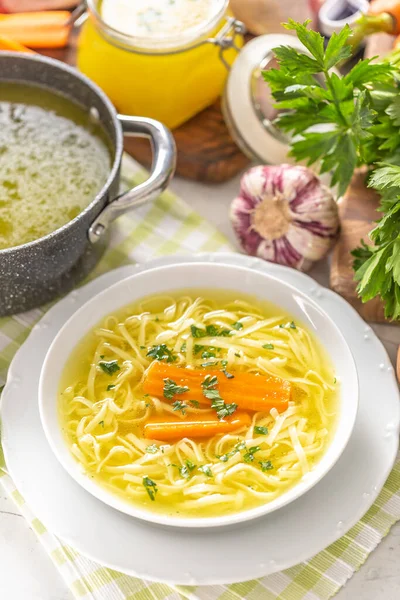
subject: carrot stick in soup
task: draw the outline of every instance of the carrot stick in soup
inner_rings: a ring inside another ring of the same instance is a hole
[[[163,441],[167,441],[185,438],[200,438],[211,437],[215,435],[228,433],[245,427],[249,427],[251,423],[251,418],[247,413],[238,411],[232,416],[220,421],[217,416],[207,410],[206,414],[187,415],[185,419],[180,419],[176,417],[164,417],[157,419],[153,419],[146,423],[144,427],[144,435],[146,439],[151,439]]]
[[[206,377],[211,381],[216,381],[210,388],[216,388],[225,403],[234,403],[241,409],[253,411],[261,411],[268,412],[274,407],[280,412],[286,411],[291,395],[291,383],[280,378],[276,377],[239,372],[226,375],[223,371],[215,370],[181,368],[155,360],[146,372],[143,388],[144,392],[159,398],[165,398],[172,401],[177,400],[193,400],[204,406],[210,406],[210,400],[205,393],[204,385]],[[172,381],[180,390],[175,394],[173,386],[170,393],[165,393],[166,380]]]
[[[12,14],[0,15],[0,36],[5,36],[19,43],[31,48],[61,48],[67,46],[70,32],[70,27],[65,25],[71,14],[67,11],[49,11],[47,12],[32,12]]]

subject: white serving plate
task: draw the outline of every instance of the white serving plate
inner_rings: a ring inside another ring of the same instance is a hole
[[[308,276],[289,269],[235,254],[204,254],[199,256],[185,257],[185,261],[213,261],[248,266],[277,276],[313,296],[315,300],[335,321],[345,336],[355,358],[360,380],[360,405],[353,434],[341,458],[326,477],[306,494],[289,505],[270,515],[240,526],[205,530],[166,528],[145,523],[110,508],[83,490],[64,470],[52,453],[41,427],[37,399],[39,375],[45,355],[56,333],[79,306],[108,286],[131,274],[155,265],[175,264],[183,257],[170,257],[140,266],[125,267],[107,274],[71,294],[51,309],[33,331],[14,359],[2,398],[2,441],[7,465],[14,482],[34,512],[52,532],[83,554],[109,567],[144,579],[175,584],[198,585],[228,584],[260,577],[289,567],[308,559],[338,539],[360,519],[374,502],[392,468],[397,453],[400,418],[398,386],[387,353],[370,328],[344,300],[332,292],[319,286]]]
[[[353,357],[343,336],[334,322],[310,296],[269,273],[241,266],[202,262],[183,262],[179,264],[168,265],[150,269],[132,275],[107,288],[76,311],[57,334],[46,356],[39,383],[39,408],[42,424],[48,441],[55,455],[71,477],[90,493],[110,506],[127,514],[150,522],[167,526],[204,528],[236,524],[266,515],[288,504],[308,491],[325,476],[341,456],[351,436],[357,413],[359,393],[357,373]],[[270,502],[254,508],[234,514],[203,518],[193,516],[184,518],[175,516],[153,513],[129,502],[100,485],[92,478],[87,476],[71,453],[60,426],[57,400],[63,371],[78,342],[108,315],[143,297],[191,288],[238,291],[239,295],[244,288],[248,294],[270,302],[285,311],[315,335],[329,352],[335,375],[340,383],[340,404],[339,417],[333,438],[322,458],[296,485]]]

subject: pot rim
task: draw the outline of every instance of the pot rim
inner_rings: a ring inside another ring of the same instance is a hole
[[[31,249],[33,250],[46,241],[50,241],[62,233],[73,227],[78,221],[86,216],[105,195],[118,174],[121,163],[123,151],[123,136],[122,127],[117,117],[117,112],[114,106],[106,94],[91,80],[76,69],[67,64],[55,59],[39,55],[28,55],[18,52],[5,51],[1,53],[0,60],[4,58],[17,58],[23,60],[43,63],[67,72],[85,84],[95,92],[107,109],[113,122],[116,133],[115,153],[113,163],[108,177],[104,185],[93,199],[88,206],[83,209],[76,217],[62,226],[46,235],[27,243],[9,248],[0,249],[0,257],[7,256]],[[7,80],[0,75],[0,83]],[[57,93],[55,89],[50,86],[46,86],[51,90]]]

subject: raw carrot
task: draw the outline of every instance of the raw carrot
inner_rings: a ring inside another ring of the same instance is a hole
[[[391,29],[388,31],[385,25],[382,28],[382,30],[395,35],[400,33],[400,0],[372,0],[368,8],[367,16],[369,15],[379,17],[386,15],[390,15],[392,19]]]
[[[34,54],[33,50],[31,50],[25,46],[9,38],[4,36],[0,36],[0,50],[5,50],[17,52],[31,53]]]
[[[372,0],[369,5],[368,10],[368,14],[378,15],[383,13],[387,13],[391,15],[395,19],[400,22],[400,0]]]
[[[291,396],[291,386],[290,382],[277,377],[238,372],[231,374],[235,376],[229,380],[222,371],[214,370],[181,368],[155,360],[146,372],[143,388],[144,392],[162,399],[164,395],[164,379],[169,379],[182,387],[187,386],[189,391],[175,396],[170,400],[194,400],[205,406],[209,406],[212,402],[204,396],[202,384],[207,375],[216,376],[218,380],[216,388],[225,403],[234,403],[244,410],[269,412],[272,408],[276,408],[280,413],[286,410]]]
[[[65,47],[68,43],[70,27],[65,25],[71,14],[67,11],[48,11],[46,12],[31,12],[12,14],[0,15],[0,36],[5,36],[19,43],[31,48],[60,48]]]
[[[244,427],[249,427],[251,423],[251,418],[247,413],[238,411],[232,416],[220,421],[215,414],[206,412],[206,414],[199,413],[194,416],[188,415],[182,420],[175,417],[165,417],[157,419],[153,419],[146,423],[144,427],[144,435],[146,439],[151,439],[163,441],[167,441],[181,439],[185,437],[194,438],[200,438],[209,437],[234,431]]]

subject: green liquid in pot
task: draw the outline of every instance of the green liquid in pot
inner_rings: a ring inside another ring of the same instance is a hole
[[[45,236],[73,219],[90,204],[107,180],[111,169],[110,145],[102,128],[92,123],[88,112],[66,98],[44,88],[6,82],[0,84],[0,249],[18,246]]]

